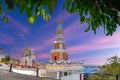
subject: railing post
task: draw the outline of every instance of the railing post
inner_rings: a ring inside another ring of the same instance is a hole
[[[83,79],[82,77],[83,77],[81,73],[80,74],[80,80],[84,80]]]
[[[114,76],[116,77],[116,80],[118,80],[118,75]]]
[[[10,67],[9,72],[12,72],[12,64],[10,64]]]
[[[36,75],[37,78],[39,74],[39,68],[37,68]]]

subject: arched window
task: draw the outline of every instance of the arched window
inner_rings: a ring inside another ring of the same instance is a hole
[[[63,54],[63,59],[66,60],[68,60],[68,54],[66,53]]]
[[[54,49],[59,49],[59,43],[54,43]]]
[[[54,56],[54,60],[57,60],[57,56]]]

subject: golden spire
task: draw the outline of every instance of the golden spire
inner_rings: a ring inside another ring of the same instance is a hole
[[[62,29],[62,25],[60,24],[62,24],[62,20],[60,18],[58,21],[57,31],[55,32],[58,34],[64,34]]]
[[[58,24],[61,24],[62,22],[62,20],[60,18],[58,21]]]

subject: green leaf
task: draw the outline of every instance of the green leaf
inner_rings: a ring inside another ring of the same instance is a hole
[[[45,15],[45,19],[47,22],[50,18],[50,15],[46,14],[48,15]]]
[[[42,16],[43,15],[45,14],[45,10],[43,8],[41,12],[42,12]]]
[[[8,23],[8,17],[7,16],[3,16],[2,20],[3,22]]]
[[[44,9],[42,9],[41,14],[42,12],[42,16],[45,21],[46,18],[46,13]]]
[[[40,13],[40,12],[39,10],[37,13],[37,17]]]
[[[84,31],[87,32],[90,30],[90,26],[88,26],[88,28]]]
[[[49,0],[48,3],[48,8],[50,12],[53,12],[54,7],[56,6],[57,0]]]
[[[22,14],[23,13],[25,9],[25,5],[23,3],[20,7],[20,14]]]
[[[80,23],[83,23],[85,21],[85,17],[83,15],[80,19]]]
[[[0,16],[2,13],[2,8],[0,6]]]
[[[86,21],[88,24],[91,24],[91,18],[87,18]]]
[[[30,8],[30,7],[27,6],[26,9],[26,13],[27,17],[30,17],[32,12]]]
[[[30,24],[33,24],[35,20],[34,16],[31,16],[28,20]]]

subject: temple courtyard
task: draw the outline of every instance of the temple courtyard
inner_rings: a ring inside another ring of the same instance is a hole
[[[0,68],[0,80],[58,80],[58,79],[44,78],[37,77],[33,76],[25,75],[12,72],[7,71],[5,70],[1,70]]]

